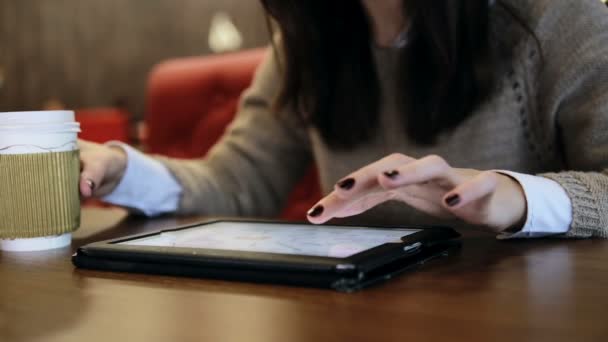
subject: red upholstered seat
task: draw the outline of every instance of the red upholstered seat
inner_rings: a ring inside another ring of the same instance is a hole
[[[265,49],[256,49],[243,52],[205,57],[194,57],[169,60],[158,65],[151,72],[148,83],[146,117],[147,133],[146,146],[147,152],[182,158],[193,158],[204,156],[222,135],[227,125],[234,117],[241,93],[250,85],[255,70],[265,55]],[[293,220],[304,220],[306,211],[321,197],[315,168],[311,164],[311,169],[293,191],[281,218]]]
[[[121,109],[108,107],[110,108],[94,108],[80,109],[75,111],[76,116],[76,120],[80,123],[82,132],[78,135],[82,139],[102,143],[112,140],[116,140],[128,143],[130,142],[129,114],[125,111]]]

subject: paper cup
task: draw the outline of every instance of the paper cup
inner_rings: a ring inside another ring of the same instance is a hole
[[[0,250],[19,251],[31,251],[65,247],[71,243],[71,233],[78,228],[80,222],[79,179],[79,161],[77,139],[80,128],[78,123],[74,122],[74,113],[70,111],[45,111],[41,112],[22,112],[0,113],[0,199]]]

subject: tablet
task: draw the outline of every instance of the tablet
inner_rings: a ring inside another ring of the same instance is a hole
[[[440,227],[368,227],[346,226],[236,220],[223,220],[206,222],[164,230],[158,232],[95,243],[79,248],[72,261],[78,267],[104,270],[212,278],[333,288],[342,291],[353,291],[380,281],[417,266],[437,256],[444,255],[458,245],[456,232],[450,228]]]

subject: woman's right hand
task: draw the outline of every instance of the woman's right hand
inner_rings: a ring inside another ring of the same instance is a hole
[[[79,140],[81,168],[81,174],[79,187],[81,195],[85,198],[96,197],[102,197],[111,193],[117,187],[124,175],[127,164],[127,154],[122,148],[115,146],[108,146],[90,142]]]

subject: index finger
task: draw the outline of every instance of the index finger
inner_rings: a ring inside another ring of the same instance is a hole
[[[335,191],[334,191],[319,201],[307,214],[308,220],[314,224],[322,224],[334,218],[338,218],[354,216],[366,211],[382,203],[394,198],[392,193],[384,191],[372,192],[355,199],[344,199],[338,196]]]

